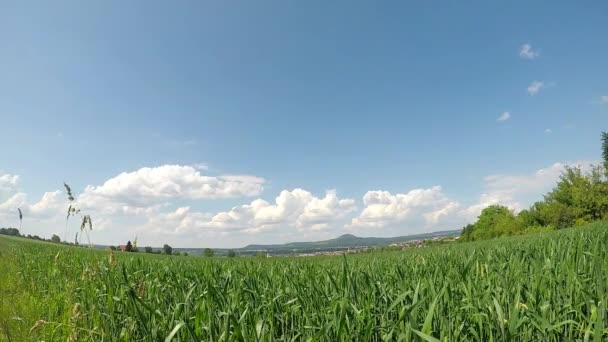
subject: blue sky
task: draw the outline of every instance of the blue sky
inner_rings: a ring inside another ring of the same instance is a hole
[[[64,194],[59,194],[63,180],[70,182],[98,223],[97,241],[110,244],[137,234],[146,242],[194,246],[238,246],[243,244],[318,239],[350,232],[362,235],[397,235],[442,229],[457,229],[485,204],[499,202],[519,210],[542,196],[559,174],[555,169],[566,163],[588,163],[599,159],[599,135],[608,122],[607,43],[608,4],[601,1],[420,2],[306,1],[164,2],[160,1],[36,2],[21,1],[0,3],[0,112],[4,129],[0,137],[0,204],[0,226],[16,225],[13,206],[26,207],[30,221],[27,230],[46,236],[64,229],[54,211],[63,216]],[[305,190],[294,205],[274,203],[281,191]],[[247,175],[219,186],[218,192],[200,190],[225,175]],[[268,202],[267,212],[250,204],[257,198]],[[103,185],[123,172],[127,175],[115,184]],[[231,217],[231,222],[212,220],[223,213]],[[444,212],[436,222],[428,218],[431,212]],[[220,187],[246,187],[227,194]],[[521,189],[505,180],[534,185]],[[391,194],[374,201],[374,191]],[[175,191],[154,184],[180,185]],[[508,120],[496,120],[507,111]],[[136,173],[144,167],[153,171]]]

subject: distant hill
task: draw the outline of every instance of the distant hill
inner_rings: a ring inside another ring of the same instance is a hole
[[[241,252],[259,251],[278,252],[300,252],[351,248],[358,247],[372,247],[385,246],[396,243],[417,240],[427,239],[435,237],[444,237],[460,235],[461,230],[452,230],[450,231],[442,231],[422,234],[383,238],[381,237],[360,237],[350,234],[345,234],[333,239],[310,242],[294,242],[282,244],[268,244],[270,245],[255,244],[249,245],[245,247],[236,249]]]
[[[229,249],[227,248],[212,248],[216,253],[216,255],[226,255],[230,250],[234,250],[239,255],[254,255],[258,252],[262,252],[281,255],[290,254],[320,252],[345,250],[350,248],[365,247],[380,247],[408,241],[430,239],[436,237],[446,237],[459,236],[461,232],[460,228],[459,230],[442,231],[421,234],[393,237],[360,237],[350,234],[345,234],[333,239],[309,242],[293,242],[282,244],[253,244],[240,248]],[[173,251],[182,253],[185,252],[192,255],[202,255],[204,248],[173,247]],[[93,245],[97,248],[103,249],[109,247],[104,245]],[[162,247],[154,247],[154,250],[162,250]],[[140,252],[144,249],[140,247]]]

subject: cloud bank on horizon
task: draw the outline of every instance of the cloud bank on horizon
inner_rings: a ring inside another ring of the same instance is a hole
[[[528,174],[514,175],[504,174],[488,176],[481,180],[484,190],[476,199],[458,200],[443,191],[440,185],[394,193],[383,190],[369,190],[360,199],[339,197],[337,191],[332,189],[319,196],[300,188],[280,191],[272,202],[259,197],[263,191],[264,178],[250,175],[208,176],[189,165],[163,165],[124,172],[110,178],[100,185],[88,185],[77,195],[76,202],[81,209],[92,216],[95,223],[94,238],[96,243],[118,244],[137,235],[143,243],[157,246],[167,242],[186,247],[208,246],[217,247],[238,247],[247,242],[254,243],[263,235],[265,243],[279,243],[298,240],[310,240],[330,238],[345,233],[373,236],[407,235],[446,229],[457,229],[474,220],[484,207],[495,204],[505,205],[516,211],[522,210],[551,189],[566,166],[589,169],[592,163],[587,161],[556,163]],[[24,233],[44,236],[61,233],[65,218],[66,196],[61,190],[45,192],[39,200],[30,201],[28,194],[21,191],[21,176],[3,173],[0,177],[0,220],[17,224],[17,208],[21,208],[24,214]],[[222,197],[244,198],[258,197],[244,204],[214,212],[196,210],[190,206],[177,206],[184,199],[200,202],[215,200]]]

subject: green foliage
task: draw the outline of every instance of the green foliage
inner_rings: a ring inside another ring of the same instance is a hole
[[[519,233],[522,229],[522,227],[511,210],[505,206],[493,205],[483,209],[477,221],[474,225],[467,225],[463,230],[462,239],[466,241],[471,241],[488,239],[506,235],[513,235]]]
[[[267,254],[266,253],[262,251],[258,251],[256,254],[256,257],[259,258],[266,258],[267,256]]]
[[[60,237],[58,236],[59,235],[53,234],[51,238],[51,241],[55,243],[60,243],[61,241]]]
[[[236,257],[236,255],[235,251],[231,249],[231,250],[228,251],[227,256],[227,257],[231,258]]]
[[[601,136],[602,142],[602,153],[604,169],[605,172],[608,172],[608,132],[602,132]]]
[[[167,255],[171,255],[172,253],[172,247],[167,244],[164,244],[163,249],[163,253]]]
[[[133,247],[131,241],[129,240],[125,247],[125,251],[128,252],[132,252]]]
[[[479,217],[476,223],[465,227],[461,235],[461,241],[467,241],[494,238],[500,236],[552,230],[584,225],[590,222],[608,219],[608,182],[606,178],[608,167],[608,133],[602,133],[602,152],[604,160],[604,166],[593,166],[589,172],[585,173],[578,167],[566,167],[554,189],[545,195],[543,201],[537,202],[528,209],[521,211],[515,218],[505,207],[493,206],[486,208]]]
[[[215,253],[215,251],[214,250],[209,248],[205,248],[204,251],[204,256],[207,257],[213,257]]]
[[[13,228],[0,228],[0,235],[19,236],[21,236],[19,229]]]
[[[146,246],[145,248],[144,246],[145,253],[152,253],[153,249],[151,246]]]
[[[606,311],[608,271],[608,224],[595,224],[585,227],[503,239],[390,252],[366,253],[342,257],[280,258],[171,258],[148,254],[131,255],[76,248],[1,236],[0,269],[7,269],[0,288],[0,326],[4,321],[8,328],[0,328],[0,341],[8,331],[14,341],[160,341],[168,339],[174,341],[557,341],[605,341],[608,337]],[[506,214],[502,208],[494,213]]]
[[[117,250],[116,246],[109,246],[110,250],[115,251]]]

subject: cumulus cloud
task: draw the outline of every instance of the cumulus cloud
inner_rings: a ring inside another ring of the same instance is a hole
[[[0,176],[0,200],[6,200],[10,196],[14,195],[17,191],[18,185],[20,179],[18,175],[5,174]]]
[[[427,226],[435,225],[443,218],[456,211],[459,206],[457,202],[450,200],[442,191],[441,186],[436,186],[426,189],[415,189],[405,193],[392,194],[387,191],[369,191],[364,195],[363,200],[365,207],[357,217],[353,218],[349,226],[353,228],[360,227],[373,227],[380,228],[406,222],[415,222],[423,220]]]
[[[42,196],[40,200],[36,203],[28,207],[30,213],[39,217],[42,216],[54,216],[61,210],[65,207],[66,201],[64,193],[60,191],[54,191],[52,192],[45,192]]]
[[[509,120],[511,118],[511,114],[509,112],[505,111],[497,118],[497,121],[502,122]]]
[[[529,86],[528,85],[527,92],[531,95],[535,95],[543,88],[544,84],[543,82],[534,80]]]
[[[108,180],[104,184],[97,186],[87,186],[79,199],[83,205],[92,207],[100,203],[120,203],[125,205],[139,207],[152,205],[165,201],[181,199],[188,199],[192,200],[245,197],[257,196],[263,191],[264,178],[247,175],[235,175],[205,176],[196,168],[192,166],[170,165],[164,165],[157,167],[145,167],[132,172],[124,172]]]
[[[0,176],[0,217],[14,216],[18,207],[25,207],[27,202],[27,197],[25,193],[19,191],[20,177],[18,175],[6,174]]]
[[[57,209],[59,208],[61,191],[45,192],[39,201],[32,204],[28,200],[28,195],[20,190],[20,177],[17,175],[6,174],[0,176],[0,218],[13,220],[17,218],[17,208],[20,208],[27,219],[43,219],[58,215]]]
[[[26,194],[22,193],[16,193],[11,196],[0,202],[0,215],[5,216],[12,216],[14,211],[15,213],[18,207],[24,209],[27,202],[27,198]]]
[[[524,59],[529,59],[531,60],[539,57],[540,56],[540,52],[538,49],[534,50],[531,45],[531,44],[526,43],[528,44],[523,44],[520,48],[519,52],[519,56]]]
[[[362,198],[363,205],[358,211],[356,200],[339,197],[334,189],[318,196],[301,188],[281,191],[273,200],[257,198],[232,207],[218,210],[202,210],[197,207],[196,199],[216,198],[235,193],[224,189],[230,184],[254,184],[262,185],[262,179],[252,176],[231,175],[214,177],[202,176],[192,167],[184,173],[183,167],[176,167],[181,179],[170,172],[160,172],[165,178],[152,171],[124,173],[99,186],[88,186],[83,194],[77,197],[77,205],[94,218],[94,242],[116,244],[139,235],[141,243],[158,246],[167,243],[183,246],[237,246],[249,243],[268,243],[331,238],[348,231],[361,235],[402,235],[442,229],[458,229],[468,222],[473,222],[483,208],[493,204],[505,205],[517,211],[526,208],[554,186],[565,166],[579,166],[586,172],[592,163],[583,161],[568,163],[555,163],[531,173],[491,175],[483,178],[481,195],[475,198],[457,200],[445,193],[440,186],[415,189],[400,193],[378,190],[367,191]],[[9,226],[19,224],[16,207],[24,211],[24,233],[48,237],[54,233],[64,235],[66,203],[65,193],[58,191],[45,192],[38,201],[30,202],[20,187],[20,176],[0,174],[0,223]],[[214,178],[214,189],[200,179]],[[68,236],[73,236],[75,227],[71,227]],[[132,193],[133,184],[140,184]],[[243,189],[236,193],[249,193]]]
[[[335,190],[327,191],[324,197],[316,197],[311,192],[299,188],[291,190],[283,190],[275,199],[273,204],[262,199],[256,199],[248,204],[236,206],[229,210],[215,213],[204,213],[194,210],[190,207],[180,207],[171,212],[154,214],[144,226],[156,229],[163,226],[164,233],[207,233],[211,232],[216,234],[233,232],[250,233],[268,232],[275,230],[281,234],[288,234],[294,227],[298,232],[319,231],[329,229],[335,225],[349,213],[356,209],[355,201],[351,199],[342,199],[338,197]]]

